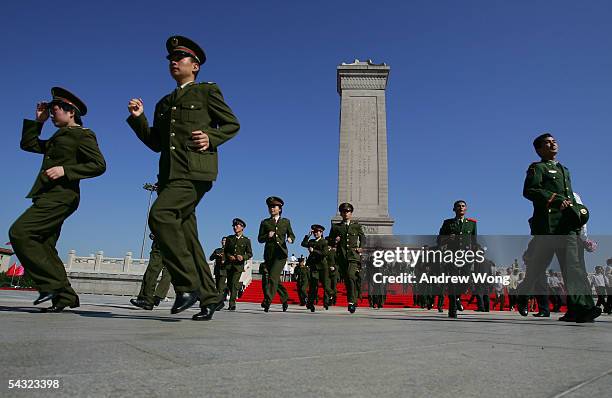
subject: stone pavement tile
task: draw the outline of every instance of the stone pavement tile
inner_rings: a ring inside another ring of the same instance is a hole
[[[492,391],[495,395],[548,397],[569,391],[571,396],[580,396],[582,391],[605,392],[612,387],[609,375],[580,385],[609,368],[612,351],[611,317],[602,317],[596,324],[583,325],[569,324],[550,319],[523,318],[514,313],[462,313],[459,320],[449,320],[446,315],[416,309],[380,310],[361,308],[352,316],[343,307],[313,313],[293,305],[286,314],[277,309],[265,314],[257,304],[241,303],[237,312],[220,311],[211,322],[194,322],[189,319],[196,309],[177,315],[169,314],[169,302],[152,311],[134,309],[125,297],[83,295],[81,307],[72,312],[57,314],[32,313],[31,295],[0,292],[0,317],[2,328],[0,343],[0,396],[32,396],[46,393],[7,391],[8,377],[53,378],[61,379],[62,387],[52,396],[266,396],[283,394],[302,396],[490,396]]]

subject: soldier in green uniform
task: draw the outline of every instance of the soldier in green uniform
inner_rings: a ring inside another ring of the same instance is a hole
[[[437,242],[438,246],[443,250],[450,250],[454,251],[463,250],[474,250],[477,243],[477,220],[465,217],[467,210],[467,203],[463,200],[458,200],[453,203],[454,218],[445,219],[439,231]],[[449,309],[448,316],[452,318],[457,318],[457,309],[462,310],[460,299],[461,294],[465,292],[466,287],[460,284],[448,284],[447,291],[449,303]],[[468,269],[469,265],[466,263],[463,267],[459,267],[453,263],[445,264],[445,273],[448,275],[469,275]]]
[[[252,258],[252,253],[251,242],[249,238],[243,235],[243,231],[247,224],[239,218],[234,218],[232,223],[234,234],[226,237],[226,242],[224,248],[224,253],[226,261],[227,278],[230,291],[230,298],[228,310],[233,311],[236,309],[236,300],[240,286],[240,277],[244,270],[244,266],[246,261]]]
[[[296,267],[295,266],[296,283],[297,293],[298,291],[299,305],[301,306],[305,306],[307,302],[308,298],[309,278],[309,271],[304,258],[300,258]]]
[[[150,229],[157,236],[162,255],[172,278],[176,293],[176,298],[171,310],[173,314],[180,313],[200,301],[201,312],[191,318],[195,320],[210,320],[217,305],[218,296],[215,284],[203,250],[198,238],[195,210],[205,193],[210,190],[217,175],[218,152],[219,146],[236,135],[239,129],[238,121],[224,99],[217,85],[213,83],[194,83],[197,75],[206,59],[204,51],[190,39],[180,36],[171,36],[166,43],[170,73],[177,85],[175,90],[161,99],[155,106],[153,125],[149,125],[144,113],[143,99],[134,98],[129,101],[128,108],[130,114],[127,121],[140,140],[155,152],[160,152],[159,169],[159,189],[158,196],[150,211],[149,220]]]
[[[129,301],[134,306],[147,310],[152,310],[154,306],[158,306],[166,296],[170,286],[171,278],[163,263],[163,259],[154,235],[152,232],[149,236],[152,242],[148,265],[144,274],[143,279],[138,297]],[[161,280],[157,281],[161,272]]]
[[[307,248],[309,253],[306,263],[309,269],[310,274],[309,283],[309,292],[307,306],[312,312],[315,312],[315,304],[318,294],[319,283],[322,284],[324,291],[324,307],[328,310],[329,302],[329,284],[325,282],[328,278],[328,268],[326,260],[327,246],[327,240],[323,238],[323,231],[326,229],[321,225],[315,224],[311,226],[311,230],[309,234],[305,236],[301,243],[301,246]]]
[[[344,276],[347,293],[348,309],[349,313],[355,313],[359,289],[357,285],[360,281],[359,273],[361,269],[361,255],[362,249],[365,244],[365,235],[361,225],[352,219],[354,207],[349,203],[342,203],[339,207],[339,211],[343,220],[337,224],[332,224],[329,235],[330,239],[336,243],[336,264],[340,269],[340,273]]]
[[[524,183],[523,196],[533,203],[533,215],[530,221],[532,240],[529,245],[525,278],[519,287],[519,311],[522,316],[527,316],[527,296],[532,294],[543,295],[542,282],[546,280],[545,272],[555,254],[560,265],[567,294],[567,313],[560,320],[580,323],[591,322],[601,314],[601,310],[594,305],[584,264],[580,259],[584,247],[579,235],[580,229],[588,219],[588,209],[576,202],[572,188],[569,170],[557,161],[558,145],[552,134],[546,133],[537,137],[533,143],[535,149],[541,160],[530,165]]]
[[[329,292],[328,296],[329,298],[329,305],[335,305],[336,301],[337,293],[337,286],[339,275],[338,268],[336,264],[336,244],[335,240],[331,240],[328,235],[327,237],[328,245],[326,255],[326,259],[328,270],[328,277],[327,281],[328,285],[328,288],[326,288]]]
[[[32,199],[33,204],[14,222],[9,231],[10,240],[15,253],[34,283],[39,292],[39,297],[34,301],[35,305],[51,300],[53,305],[43,312],[61,312],[66,307],[74,308],[79,306],[79,298],[71,286],[66,274],[64,266],[56,251],[55,246],[60,235],[62,224],[78,207],[80,196],[79,180],[100,176],[106,169],[106,163],[99,149],[95,134],[89,129],[82,126],[81,117],[87,113],[87,108],[84,102],[68,91],[59,87],[53,87],[51,91],[52,101],[48,103],[41,102],[37,104],[35,120],[24,120],[20,145],[23,150],[44,155],[42,165],[34,184],[27,197]],[[47,140],[39,139],[43,126],[49,116],[58,130]]]
[[[266,199],[270,217],[261,221],[258,236],[258,243],[265,243],[264,250],[264,268],[267,275],[267,288],[264,292],[264,299],[261,305],[265,312],[268,312],[273,298],[277,292],[280,296],[282,304],[283,311],[286,311],[288,307],[288,295],[286,289],[280,282],[280,276],[288,257],[287,242],[293,243],[295,238],[289,219],[281,217],[284,202],[280,197],[271,196]]]
[[[209,260],[214,261],[214,266],[213,271],[215,279],[216,289],[220,299],[216,310],[219,310],[223,308],[223,304],[225,300],[227,285],[227,272],[225,264],[226,260],[225,259],[224,249],[226,242],[226,237],[223,237],[221,241],[222,246],[215,249],[209,258]]]

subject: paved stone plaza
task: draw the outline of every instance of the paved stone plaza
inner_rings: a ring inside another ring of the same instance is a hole
[[[128,297],[81,295],[81,308],[60,314],[42,314],[30,304],[37,293],[0,291],[1,357],[0,396],[99,396],[168,397],[267,396],[350,397],[356,396],[527,397],[608,397],[612,387],[612,317],[604,315],[594,324],[569,324],[550,319],[523,318],[513,312],[483,314],[466,311],[456,320],[449,320],[445,314],[418,309],[380,310],[361,308],[352,317],[343,307],[313,313],[292,305],[286,314],[276,305],[266,315],[257,304],[239,303],[237,312],[220,311],[211,322],[190,321],[193,310],[174,316],[169,313],[170,301],[151,312],[131,308]],[[61,387],[56,390],[8,390],[8,379],[58,379]]]

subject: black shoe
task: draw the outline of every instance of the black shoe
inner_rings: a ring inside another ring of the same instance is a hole
[[[315,312],[315,306],[314,304],[310,304],[309,308],[311,312]]]
[[[517,309],[518,307],[518,313],[519,311],[520,315],[525,317],[528,316],[528,306],[525,304],[518,304]]]
[[[541,311],[535,314],[532,314],[532,316],[537,317],[550,317],[550,312],[543,312]]]
[[[218,302],[215,307],[215,311],[219,311],[223,309],[225,305],[224,300],[222,300]]]
[[[464,308],[460,300],[458,300],[457,303],[457,310],[462,312],[463,310],[464,312]]]
[[[144,300],[139,298],[134,298],[130,300],[130,303],[135,306],[146,310],[153,310],[153,305],[148,303]]]
[[[53,304],[51,307],[41,309],[41,312],[46,313],[58,313],[63,312],[63,311],[66,307],[67,306]]]
[[[569,312],[569,311],[566,313],[558,319],[559,321],[570,322],[575,322],[576,320],[576,316],[573,312]]]
[[[235,311],[236,309],[236,305],[229,305],[228,310],[229,311]]]
[[[356,308],[355,304],[349,303],[348,306],[348,310],[352,315],[355,312]]]
[[[196,291],[192,291],[194,292],[189,292],[177,293],[174,304],[171,309],[171,314],[177,314],[193,306],[199,299],[199,297]]]
[[[160,305],[160,304],[163,299],[159,297],[155,296],[154,299],[154,306],[156,306],[156,307]]]
[[[270,304],[271,303],[265,302],[261,304],[263,305],[262,306],[264,310],[264,312],[269,312]]]
[[[450,318],[457,319],[458,317],[457,312],[455,311],[449,311],[448,316]]]
[[[438,312],[441,313],[443,312],[443,308],[442,307],[438,307]]]
[[[576,317],[575,322],[578,323],[587,323],[594,322],[595,319],[601,315],[602,311],[599,307],[594,306],[589,309],[583,310],[580,311],[576,313]]]
[[[214,313],[217,306],[217,304],[211,304],[201,308],[201,309],[199,313],[195,314],[192,316],[192,320],[199,321],[207,321],[211,319]]]
[[[287,311],[288,307],[288,302],[284,302],[283,304],[282,302],[282,311],[285,312]]]
[[[482,308],[478,308],[474,311],[477,312],[484,312],[486,311]]]
[[[35,305],[37,305],[47,301],[51,300],[57,296],[57,294],[53,292],[39,292],[39,297],[32,303]]]

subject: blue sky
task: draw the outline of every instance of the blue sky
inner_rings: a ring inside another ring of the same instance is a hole
[[[336,92],[336,65],[359,58],[388,63],[391,69],[387,95],[387,118],[389,153],[390,214],[396,220],[394,231],[400,234],[436,234],[443,219],[451,216],[452,201],[461,197],[469,203],[469,214],[479,220],[479,234],[527,234],[531,205],[521,194],[525,170],[536,157],[530,142],[542,131],[551,131],[560,143],[560,161],[571,169],[574,187],[591,211],[590,232],[610,235],[612,185],[610,156],[612,116],[612,3],[605,1],[416,1],[284,2],[278,1],[190,2],[188,8],[171,8],[168,2],[77,3],[69,4],[7,2],[0,18],[5,57],[0,66],[3,93],[0,104],[3,126],[2,166],[4,177],[0,223],[7,242],[9,225],[29,206],[26,195],[40,166],[42,157],[18,150],[23,117],[32,119],[36,101],[49,98],[50,86],[65,86],[85,100],[90,110],[83,123],[95,131],[108,164],[106,175],[82,182],[81,207],[64,225],[58,249],[63,258],[70,248],[84,255],[100,250],[115,258],[131,251],[139,255],[148,197],[142,183],[155,180],[158,157],[138,140],[125,122],[128,99],[142,96],[149,118],[156,101],[175,87],[168,73],[164,42],[172,34],[182,34],[200,43],[209,57],[198,79],[217,82],[241,123],[240,135],[220,148],[220,177],[198,208],[200,238],[208,254],[217,246],[221,236],[231,233],[231,219],[237,216],[247,220],[246,234],[255,240],[259,221],[268,215],[264,200],[269,194],[284,197],[285,212],[300,239],[313,222],[328,225],[337,205],[337,160],[340,98]],[[42,135],[47,138],[55,131],[50,122]],[[255,258],[262,258],[261,248],[255,248]],[[302,253],[296,244],[291,252]]]

